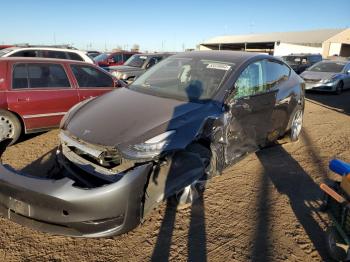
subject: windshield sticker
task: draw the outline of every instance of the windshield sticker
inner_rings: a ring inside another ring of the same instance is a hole
[[[226,64],[212,63],[211,63],[207,65],[207,68],[213,69],[224,70],[226,71],[230,69],[232,67]]]
[[[147,59],[147,57],[145,56],[140,56],[140,59]]]

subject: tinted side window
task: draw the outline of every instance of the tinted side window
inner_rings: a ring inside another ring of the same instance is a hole
[[[93,87],[112,87],[114,86],[114,82],[112,78],[108,75],[95,68],[90,66],[80,65],[71,65],[71,67],[75,77],[77,80],[79,87],[84,87],[88,88]]]
[[[64,88],[71,87],[67,76],[62,66],[57,64],[32,64],[28,64],[28,68],[29,88]]]
[[[79,55],[75,53],[71,52],[67,52],[67,53],[69,57],[69,59],[79,61],[84,61],[84,59]]]
[[[280,63],[271,61],[267,61],[267,73],[266,77],[268,88],[267,86],[268,89],[273,87],[283,81],[288,79],[290,73],[290,69],[285,65]]]
[[[322,60],[323,59],[319,56],[310,56],[309,59],[310,63],[315,63]]]
[[[162,58],[163,57],[152,57],[148,62],[146,66],[146,70],[147,69],[158,63]]]
[[[123,62],[123,58],[122,54],[115,54],[111,57],[114,59],[115,63],[118,63]]]
[[[37,50],[22,50],[24,51],[19,51],[14,53],[11,55],[9,56],[12,57],[39,57],[39,51]]]
[[[28,88],[28,84],[27,69],[26,64],[16,64],[13,69],[13,76],[12,87],[13,89],[17,89]]]
[[[125,61],[129,59],[133,54],[123,54],[124,60]]]
[[[65,52],[61,51],[44,51],[43,54],[44,54],[43,57],[51,58],[60,59],[67,59],[66,54]]]
[[[261,60],[263,61],[258,61],[249,65],[241,74],[237,80],[235,84],[235,89],[236,89],[234,98],[237,99],[242,97],[249,96],[260,93],[266,91],[266,60]]]

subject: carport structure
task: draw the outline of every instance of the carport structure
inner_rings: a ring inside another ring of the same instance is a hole
[[[324,29],[308,31],[288,32],[283,32],[259,34],[235,35],[228,35],[215,37],[200,44],[200,50],[234,50],[256,52],[265,53],[278,56],[288,55],[292,53],[320,53],[325,57],[337,55],[346,57],[350,56],[350,28],[345,29]]]

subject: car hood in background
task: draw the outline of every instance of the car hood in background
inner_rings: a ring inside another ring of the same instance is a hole
[[[107,146],[116,146],[130,141],[137,142],[151,138],[168,130],[178,128],[181,124],[193,120],[188,118],[195,117],[194,111],[199,111],[206,104],[192,103],[154,96],[134,91],[127,88],[120,88],[100,97],[94,99],[75,112],[66,125],[65,129],[71,134],[89,143]]]
[[[326,79],[330,79],[335,75],[339,73],[329,72],[318,72],[308,71],[304,71],[301,75],[301,77],[305,80],[317,80]]]
[[[138,67],[124,66],[113,66],[109,67],[109,69],[110,73],[111,72],[113,71],[124,72],[136,71],[140,71],[144,69]]]

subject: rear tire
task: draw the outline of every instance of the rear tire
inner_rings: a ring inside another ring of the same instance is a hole
[[[19,138],[21,134],[22,128],[21,124],[18,118],[12,113],[8,111],[4,110],[0,110],[0,142],[11,138],[11,142],[7,145],[11,145],[15,143]]]
[[[291,124],[290,135],[290,139],[293,143],[294,142],[298,140],[302,129],[303,121],[303,110],[301,106],[298,106],[293,116],[293,117]]]

